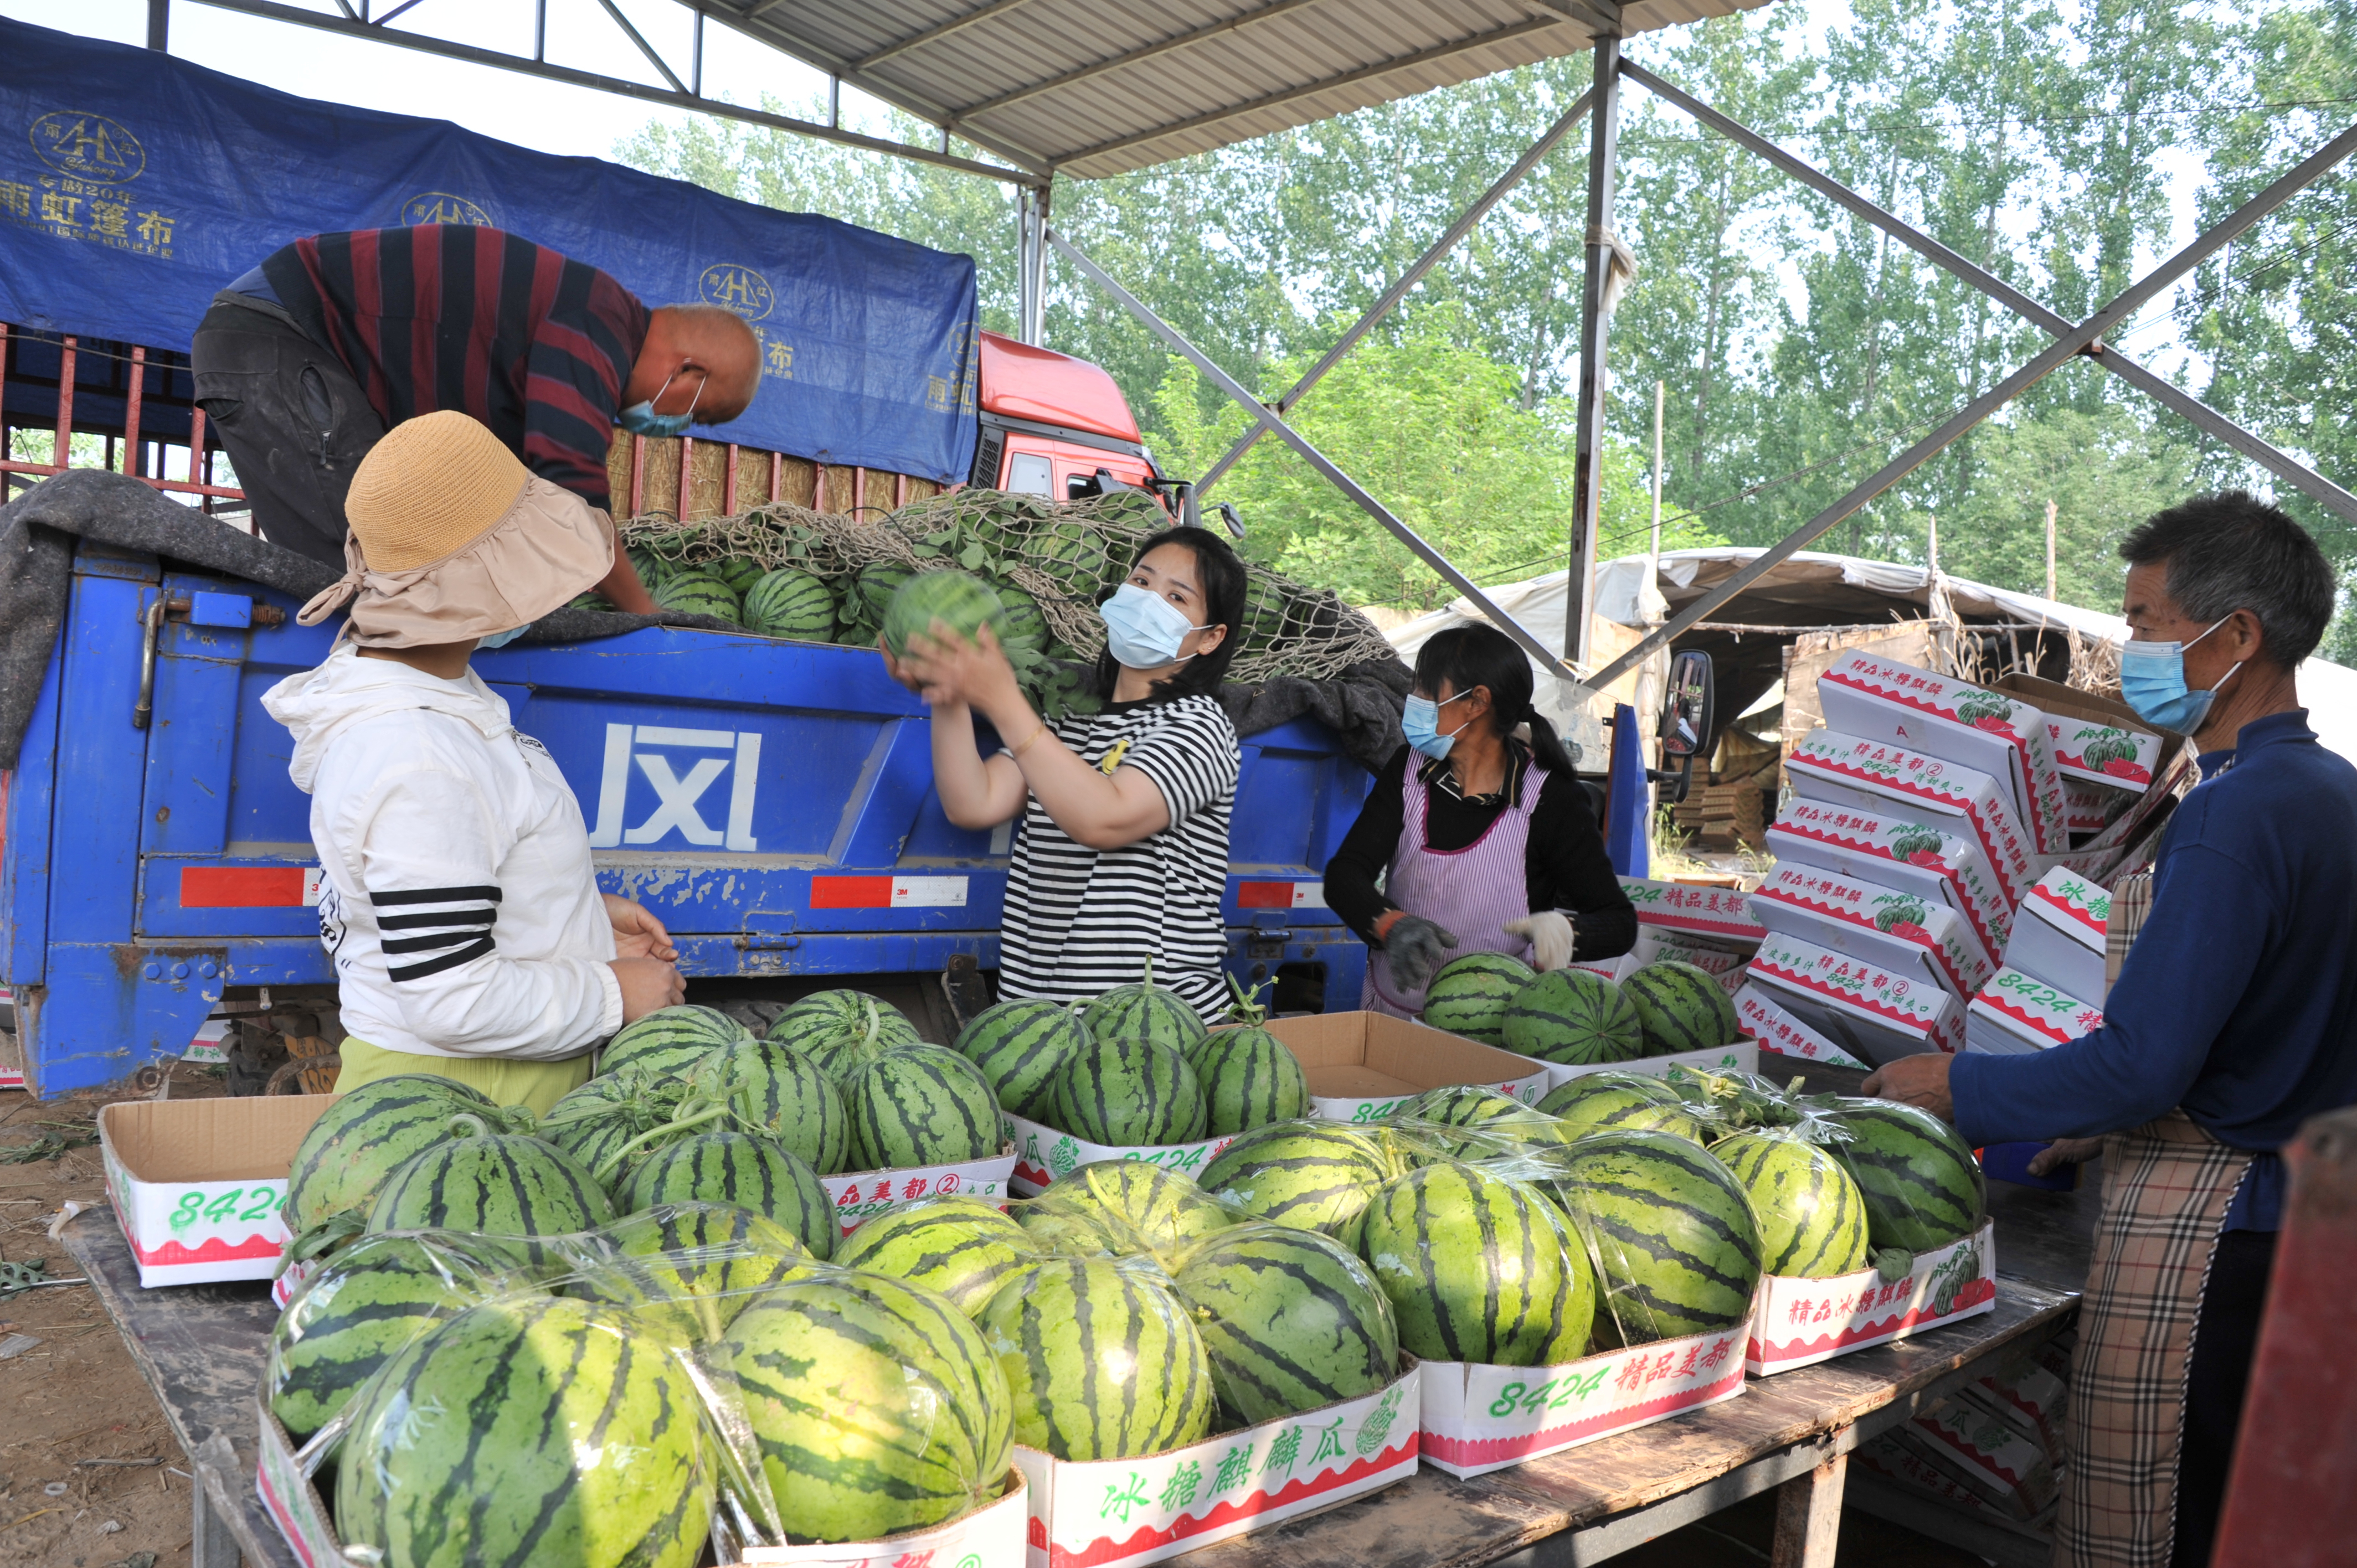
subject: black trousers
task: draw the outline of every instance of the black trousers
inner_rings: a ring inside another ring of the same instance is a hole
[[[2172,1568],[2204,1568],[2211,1562],[2277,1241],[2276,1232],[2232,1231],[2221,1234],[2212,1257],[2187,1372],[2187,1398],[2177,1498]]]
[[[358,464],[385,434],[385,426],[342,361],[303,332],[284,310],[266,302],[225,292],[218,295],[195,334],[191,356],[195,397],[219,431],[264,538],[343,572],[346,500]]]

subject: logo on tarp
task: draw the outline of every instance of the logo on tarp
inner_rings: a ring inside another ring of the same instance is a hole
[[[45,165],[64,174],[104,184],[122,184],[136,179],[144,171],[145,156],[143,145],[125,126],[105,116],[76,111],[58,111],[36,118],[28,133],[34,153]]]
[[[481,207],[470,200],[447,192],[426,191],[412,197],[402,208],[402,221],[404,226],[440,224],[492,228],[497,226],[490,215]]]
[[[769,317],[776,303],[774,291],[766,277],[755,269],[733,263],[720,263],[705,268],[699,281],[699,295],[704,303],[721,306],[754,322]]]
[[[593,848],[654,846],[675,833],[686,844],[749,854],[759,847],[752,829],[761,736],[759,733],[608,723],[596,822],[589,839]],[[641,822],[626,822],[633,771],[650,785],[658,800]],[[706,822],[705,800],[724,773],[732,773],[721,823]]]

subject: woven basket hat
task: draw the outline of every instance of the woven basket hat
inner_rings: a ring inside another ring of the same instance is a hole
[[[532,477],[522,462],[480,423],[462,413],[446,410],[426,413],[398,424],[360,463],[346,501],[347,521],[371,572],[392,573],[412,570],[452,554],[488,532],[519,499]]]

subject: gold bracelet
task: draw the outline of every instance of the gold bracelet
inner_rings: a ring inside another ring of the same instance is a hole
[[[1045,722],[1040,721],[1034,732],[1020,744],[1010,748],[1009,754],[1011,757],[1018,759],[1049,731],[1049,727]]]

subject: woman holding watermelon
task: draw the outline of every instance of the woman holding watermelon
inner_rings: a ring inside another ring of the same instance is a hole
[[[1228,1001],[1222,979],[1229,821],[1242,757],[1235,732],[1214,694],[1232,656],[1245,600],[1245,568],[1225,542],[1202,528],[1175,527],[1146,539],[1125,580],[1100,607],[1107,639],[1094,675],[1100,711],[1046,721],[1033,710],[987,623],[965,635],[942,619],[909,639],[900,657],[885,649],[888,670],[931,705],[935,784],[948,820],[963,828],[985,830],[1021,817],[1003,909],[1001,997],[1087,1000],[1149,975],[1211,1021],[1225,1015]],[[974,745],[974,717],[988,721],[1001,743],[985,754]]]
[[[1407,743],[1386,765],[1325,876],[1325,901],[1372,947],[1361,1006],[1406,1018],[1420,1015],[1431,975],[1449,957],[1474,952],[1503,953],[1545,972],[1582,960],[1618,957],[1634,945],[1637,918],[1609,860],[1586,795],[1553,726],[1533,706],[1534,679],[1528,660],[1510,639],[1491,627],[1472,624],[1438,632],[1421,648],[1403,723]]]

